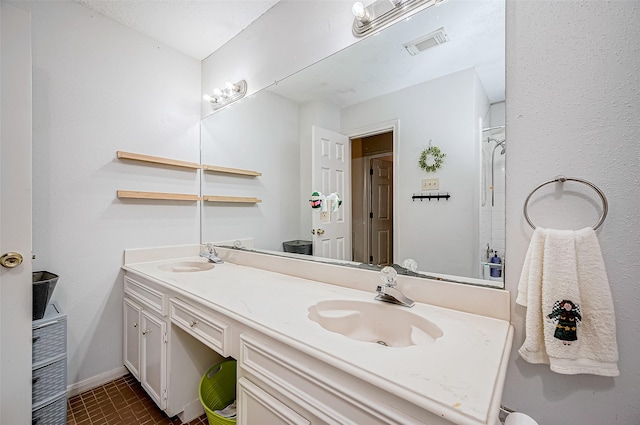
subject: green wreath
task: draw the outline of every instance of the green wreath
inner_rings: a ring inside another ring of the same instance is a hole
[[[423,150],[420,156],[419,163],[420,167],[427,172],[434,172],[441,167],[446,154],[441,152],[440,148],[434,146],[430,146]]]

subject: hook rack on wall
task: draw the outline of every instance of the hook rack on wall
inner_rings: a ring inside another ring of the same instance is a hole
[[[421,194],[419,195],[413,194],[412,196],[412,200],[414,201],[419,198],[421,202],[424,199],[428,199],[429,201],[432,199],[436,199],[438,200],[443,199],[447,200],[452,196],[447,192],[446,194],[442,194],[438,192],[437,194],[431,194],[425,195]]]

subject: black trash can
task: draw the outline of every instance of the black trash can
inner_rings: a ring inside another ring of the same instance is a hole
[[[32,306],[33,320],[38,320],[42,318],[52,295],[59,277],[58,275],[45,271],[32,272],[33,296],[33,302]]]
[[[308,255],[312,255],[312,242],[304,240],[293,240],[289,241],[283,242],[283,248],[284,252],[303,254]]]

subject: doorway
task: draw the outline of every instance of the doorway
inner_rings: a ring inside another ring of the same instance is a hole
[[[394,172],[393,130],[388,130],[380,133],[351,138],[352,194],[352,242],[353,260],[358,262],[379,265],[389,265],[393,263],[393,228],[393,190],[394,184],[393,180]]]

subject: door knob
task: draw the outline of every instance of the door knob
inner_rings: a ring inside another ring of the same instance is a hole
[[[13,268],[19,265],[23,262],[23,258],[21,254],[16,252],[7,252],[0,257],[0,265],[7,268]]]
[[[322,235],[326,232],[322,229],[317,229],[316,233],[319,235]]]

